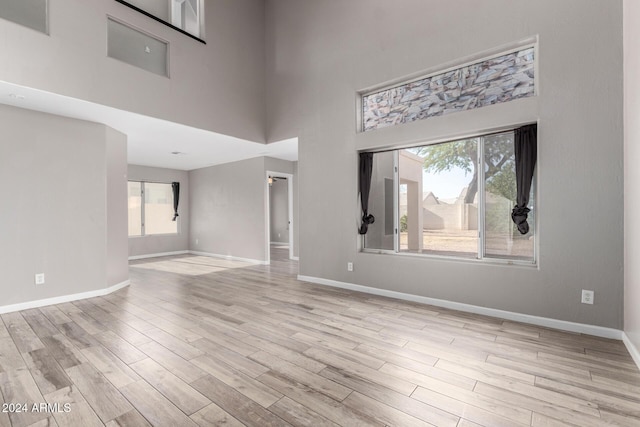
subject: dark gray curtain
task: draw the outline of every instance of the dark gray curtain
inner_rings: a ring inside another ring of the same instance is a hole
[[[363,235],[367,233],[368,229],[368,225],[373,224],[375,220],[374,216],[368,213],[368,208],[369,196],[371,185],[373,158],[373,153],[359,153],[359,188],[362,212],[362,222],[359,230],[359,234]]]
[[[180,184],[179,182],[172,182],[173,198],[173,202],[174,214],[173,221],[176,221],[177,217],[179,216],[178,211],[179,202]]]
[[[521,234],[526,234],[529,230],[529,225],[527,221],[528,214],[530,210],[528,206],[532,180],[537,158],[537,124],[532,124],[521,127],[515,130],[514,141],[515,164],[516,170],[517,196],[516,204],[512,211],[511,217]]]

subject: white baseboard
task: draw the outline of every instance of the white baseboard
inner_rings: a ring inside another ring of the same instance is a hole
[[[55,297],[32,301],[10,305],[0,306],[0,314],[8,313],[41,307],[45,306],[59,304],[84,299],[102,296],[109,294],[130,285],[130,281],[127,280],[107,288],[91,291]]]
[[[149,254],[130,256],[128,258],[129,261],[143,259],[170,256],[187,254],[190,252],[187,250],[181,250],[183,251],[178,251],[159,253]]]
[[[426,304],[460,311],[473,313],[555,329],[591,335],[606,338],[622,340],[622,331],[615,329],[560,320],[483,307],[462,303],[387,290],[320,278],[299,275],[298,280],[371,294]]]
[[[268,265],[268,262],[263,260],[258,260],[238,257],[227,255],[216,254],[196,251],[188,251],[188,253],[195,255],[211,257],[234,261],[248,262],[249,263],[263,265]]]
[[[638,367],[640,370],[640,350],[634,345],[625,332],[623,332],[622,335],[622,340],[624,343],[631,356]]]

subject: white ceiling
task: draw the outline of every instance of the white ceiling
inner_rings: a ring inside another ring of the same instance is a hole
[[[104,124],[128,135],[128,163],[133,164],[184,170],[189,170],[256,157],[267,156],[297,162],[298,154],[298,143],[297,138],[266,144],[257,143],[142,115],[77,99],[38,90],[0,81],[0,103],[37,111]],[[177,156],[171,152],[181,152]]]

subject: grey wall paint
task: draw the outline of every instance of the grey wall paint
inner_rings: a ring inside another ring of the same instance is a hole
[[[0,19],[0,80],[68,96],[254,141],[263,142],[265,105],[264,88],[264,2],[260,0],[208,0],[205,9],[204,45],[115,1],[91,1],[57,0],[50,5],[50,37]],[[170,80],[105,56],[107,16],[112,16],[170,43]]]
[[[126,0],[131,4],[151,14],[156,17],[168,22],[170,19],[169,12],[169,8],[170,0]]]
[[[0,0],[0,17],[39,31],[45,33],[47,32],[47,0],[22,0],[18,1],[10,0]]]
[[[640,73],[640,29],[637,24],[640,17],[640,5],[637,1],[624,0],[624,80],[625,94],[624,107],[625,125],[624,148],[625,152],[624,179],[626,196],[625,201],[625,288],[624,292],[625,306],[625,316],[624,327],[625,333],[640,352],[640,262],[640,225],[634,219],[640,209],[640,201],[637,196],[640,185],[640,172],[638,165],[640,157],[640,83],[637,78]]]
[[[190,250],[262,261],[266,260],[265,247],[266,232],[265,223],[265,187],[266,183],[264,158],[261,157],[189,171],[190,193]]]
[[[622,1],[562,1],[486,0],[480,5],[474,0],[459,0],[454,5],[437,1],[405,0],[392,4],[383,0],[330,1],[267,0],[267,83],[269,104],[267,133],[272,141],[299,136],[300,192],[300,274],[545,317],[621,329],[623,314],[622,73]],[[357,206],[357,150],[434,140],[530,122],[539,121],[538,203],[539,207],[539,268],[359,253],[356,230]],[[356,93],[360,90],[441,66],[537,35],[539,39],[539,96],[362,134],[356,134]],[[595,289],[595,305],[580,305],[580,289]],[[354,272],[346,272],[346,261],[354,261]]]
[[[169,52],[167,43],[149,35],[139,31],[112,19],[108,19],[107,31],[108,35],[107,40],[107,55],[110,57],[162,76],[168,76],[168,56]]]
[[[127,136],[109,127],[105,127],[106,136],[105,140],[106,162],[106,193],[107,199],[106,204],[107,226],[106,281],[108,286],[117,285],[129,279],[128,262],[128,244],[127,240],[128,226],[127,183]]]
[[[136,237],[128,238],[129,256],[138,256],[189,250],[190,209],[189,172],[183,171],[134,165],[128,165],[127,180],[157,182],[165,183],[180,182],[179,219],[179,233],[176,235],[165,235]],[[128,234],[127,229],[124,234]]]
[[[190,233],[189,250],[261,261],[267,260],[266,247],[266,172],[271,171],[294,174],[294,185],[297,177],[295,163],[268,157],[262,157],[189,171],[190,192]],[[294,189],[294,221],[297,217],[296,194]],[[294,227],[294,242],[298,238]]]
[[[269,189],[269,200],[270,214],[269,218],[270,224],[270,238],[271,242],[285,243],[289,243],[288,210],[288,181],[285,179],[275,179]]]
[[[107,208],[107,201],[121,192],[115,187],[107,186],[108,171],[116,174],[119,166],[108,164],[122,158],[122,137],[106,131],[106,126],[0,105],[0,126],[2,133],[0,140],[0,181],[6,183],[0,208],[0,260],[2,305],[6,305],[107,288],[108,280],[119,281],[126,278],[121,270],[126,253],[118,255],[118,238],[108,243],[109,231],[116,233],[123,227],[117,224],[118,213]],[[36,286],[33,281],[35,273],[45,273],[45,284]],[[107,150],[107,142],[115,144]],[[110,262],[106,263],[108,251]],[[115,268],[113,273],[107,268]]]

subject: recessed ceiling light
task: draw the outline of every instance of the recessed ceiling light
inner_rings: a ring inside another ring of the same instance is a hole
[[[24,100],[26,97],[23,95],[11,93],[11,94],[7,95],[11,98],[19,100]]]

